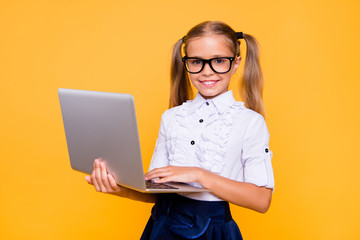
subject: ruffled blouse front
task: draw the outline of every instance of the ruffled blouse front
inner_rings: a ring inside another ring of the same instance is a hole
[[[190,100],[179,106],[169,109],[163,114],[158,138],[150,166],[150,170],[170,165],[177,166],[189,166],[200,167],[220,175],[234,180],[248,182],[261,186],[265,186],[269,188],[274,188],[274,183],[271,162],[271,152],[268,147],[269,135],[265,122],[261,115],[253,111],[246,108],[242,102],[238,102],[234,100],[231,90],[215,98],[206,100],[199,93],[194,100]],[[217,201],[222,199],[220,199],[210,193],[191,193],[182,195],[199,200]],[[195,186],[201,186],[200,184],[194,183]]]

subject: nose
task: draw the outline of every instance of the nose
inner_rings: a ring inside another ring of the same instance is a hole
[[[214,72],[211,68],[210,65],[210,63],[208,62],[206,62],[202,71],[202,74],[207,76],[215,73]]]

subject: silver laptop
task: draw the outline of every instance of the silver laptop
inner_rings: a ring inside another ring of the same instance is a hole
[[[154,192],[158,193],[177,192],[203,192],[208,190],[192,186],[188,184],[178,183],[155,184],[151,181],[145,181],[139,139],[135,110],[134,99],[131,95],[127,94],[89,91],[82,90],[63,89],[58,90],[70,161],[71,167],[75,170],[89,174],[93,171],[93,160],[100,157],[104,162],[108,170],[114,177],[118,184],[142,192]]]

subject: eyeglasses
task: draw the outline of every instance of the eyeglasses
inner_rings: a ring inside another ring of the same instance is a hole
[[[206,63],[208,63],[210,67],[215,73],[219,73],[220,74],[229,72],[231,68],[232,64],[233,60],[234,62],[235,57],[220,57],[208,59],[204,59],[192,57],[188,57],[186,56],[182,58],[182,60],[185,64],[185,68],[188,72],[193,74],[200,73],[203,69]]]

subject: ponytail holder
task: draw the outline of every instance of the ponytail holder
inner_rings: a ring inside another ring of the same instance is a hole
[[[185,35],[182,39],[182,42],[185,43],[185,39],[186,37]]]
[[[244,37],[243,32],[236,32],[236,38],[239,39],[244,39]]]

